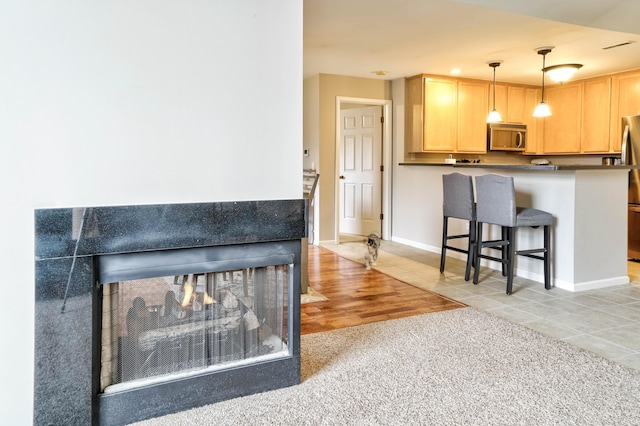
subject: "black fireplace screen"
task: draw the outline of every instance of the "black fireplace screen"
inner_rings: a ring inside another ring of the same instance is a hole
[[[178,275],[122,281],[103,284],[102,291],[101,391],[109,392],[183,375],[240,362],[255,361],[257,357],[274,357],[288,354],[287,339],[287,313],[289,264],[228,271]]]

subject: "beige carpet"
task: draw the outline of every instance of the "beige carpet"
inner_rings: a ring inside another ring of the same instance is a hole
[[[310,286],[307,286],[307,293],[305,294],[301,294],[301,304],[304,304],[329,300],[329,299],[320,293],[315,290]]]
[[[226,401],[139,423],[146,425],[478,425],[640,425],[640,373],[534,331],[472,308],[452,310],[302,336],[302,381],[300,385]]]

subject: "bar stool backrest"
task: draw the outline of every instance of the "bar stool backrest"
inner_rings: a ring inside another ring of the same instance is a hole
[[[477,204],[477,218],[478,222],[500,225],[501,226],[514,227],[516,224],[516,217],[517,213],[516,204],[515,190],[513,177],[506,177],[492,174],[475,177],[476,186]]]
[[[444,216],[457,218],[467,220],[475,220],[474,192],[472,180],[471,176],[463,175],[459,173],[452,173],[443,176],[443,212]]]

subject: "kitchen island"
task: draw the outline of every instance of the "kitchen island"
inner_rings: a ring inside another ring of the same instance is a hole
[[[571,291],[580,291],[628,283],[627,266],[627,206],[628,172],[633,166],[574,165],[554,165],[458,163],[454,164],[430,163],[399,163],[401,167],[420,167],[420,177],[428,180],[429,184],[424,186],[419,198],[426,197],[427,203],[420,205],[428,211],[422,211],[423,216],[430,221],[424,232],[426,244],[415,245],[439,253],[442,224],[442,175],[454,172],[475,176],[491,173],[514,177],[518,206],[536,208],[550,212],[554,217],[552,232],[552,280],[554,286]],[[542,262],[520,256],[516,263],[516,275],[543,283]],[[518,249],[541,246],[542,233],[535,229],[521,228],[518,232]],[[451,221],[450,233],[463,233],[463,222]],[[499,226],[486,225],[492,235],[498,236]],[[495,262],[487,262],[486,266],[497,269],[501,266]],[[393,238],[399,242],[411,243],[400,238]]]

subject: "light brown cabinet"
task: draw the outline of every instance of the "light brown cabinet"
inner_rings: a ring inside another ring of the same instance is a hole
[[[583,88],[582,131],[581,152],[586,153],[606,153],[610,152],[612,148],[610,142],[611,77],[604,77],[584,81]]]
[[[482,153],[486,152],[486,119],[488,99],[488,85],[482,81],[449,79],[437,76],[418,75],[407,79],[406,100],[405,106],[408,110],[406,114],[406,129],[408,152],[443,152]]]
[[[457,85],[455,80],[419,76],[407,78],[406,102],[404,107],[408,110],[406,114],[406,132],[409,152],[453,151],[456,143],[457,121]]]
[[[455,150],[457,135],[457,83],[453,80],[443,80],[430,78],[425,80],[424,85],[424,116],[423,147],[424,151],[451,151]]]
[[[536,106],[541,100],[541,90],[536,88],[525,88],[524,93],[524,119],[523,123],[527,125],[527,139],[526,148],[524,153],[532,155],[542,153],[543,145],[542,141],[544,130],[544,119],[535,117],[533,116],[533,112]]]
[[[621,148],[621,136],[622,132],[621,125],[621,117],[631,115],[640,115],[640,69],[632,72],[618,74],[612,77],[611,115],[610,126],[610,138],[613,151],[620,152]]]
[[[508,99],[507,95],[508,89],[506,84],[502,84],[498,83],[495,88],[495,108],[500,114],[504,123],[504,121],[508,122],[506,115],[507,108],[508,104]],[[493,109],[494,104],[493,99],[494,95],[494,91],[493,84],[489,82],[489,110]]]
[[[457,129],[457,142],[456,151],[470,153],[482,153],[486,152],[487,128],[486,120],[488,112],[488,90],[486,82],[478,81],[465,81],[458,81],[457,94],[458,106]]]
[[[526,119],[525,108],[524,101],[525,103],[525,88],[520,86],[507,86],[507,112],[506,119],[508,122],[521,123],[525,123]]]
[[[546,100],[552,110],[553,115],[544,119],[543,154],[596,154],[619,153],[621,149],[621,133],[620,124],[622,116],[640,114],[640,71],[633,71],[610,76],[593,78],[548,88]]]
[[[495,90],[496,108],[501,115],[503,122],[512,123],[525,123],[526,118],[525,105],[525,97],[526,87],[507,84],[497,84]],[[490,109],[493,109],[493,85],[489,83],[489,101]]]
[[[575,83],[565,84],[548,88],[545,92],[545,100],[551,108],[552,116],[544,118],[543,151],[546,154],[556,154],[579,153],[581,148],[582,89],[583,85],[580,81]]]

